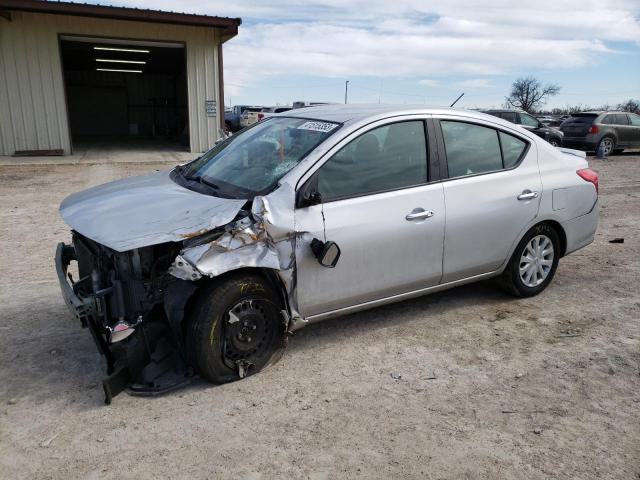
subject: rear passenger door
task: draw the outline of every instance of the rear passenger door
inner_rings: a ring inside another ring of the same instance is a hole
[[[640,115],[632,113],[628,114],[630,125],[630,129],[632,133],[632,141],[636,147],[640,146]]]
[[[489,125],[452,116],[439,118],[438,139],[438,152],[447,170],[440,175],[448,178],[443,183],[446,208],[446,217],[442,283],[445,283],[494,271],[507,259],[512,245],[537,215],[542,187],[538,168],[536,144],[514,133],[496,129]]]
[[[612,115],[614,119],[614,125],[618,135],[618,145],[627,147],[632,146],[635,142],[635,138],[633,126],[629,125],[629,120],[627,114],[623,113],[617,113]]]

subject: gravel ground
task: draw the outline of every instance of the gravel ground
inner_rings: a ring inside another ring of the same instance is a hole
[[[109,407],[104,406],[100,385],[104,367],[88,333],[71,321],[59,292],[53,264],[55,243],[69,238],[68,230],[57,214],[57,205],[69,193],[116,178],[166,168],[167,164],[136,163],[0,166],[0,272],[0,478],[278,478],[577,479],[640,478],[640,154],[615,156],[607,163],[590,157],[591,166],[600,172],[602,211],[595,243],[561,261],[554,283],[541,295],[528,299],[512,299],[487,281],[310,326],[294,335],[282,360],[272,368],[237,383],[216,387],[200,382],[178,392],[148,400],[120,394]],[[608,243],[618,236],[625,239],[623,244]]]

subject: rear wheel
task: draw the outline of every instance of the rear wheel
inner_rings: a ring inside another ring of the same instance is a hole
[[[560,254],[560,243],[557,231],[547,224],[538,224],[528,231],[517,246],[502,277],[506,290],[513,295],[521,297],[528,297],[536,295],[545,289],[552,280],[556,271]]]
[[[614,152],[615,143],[614,139],[611,137],[603,137],[600,141],[597,148],[596,147],[596,152],[598,152],[602,147],[603,151],[603,154],[606,156],[610,155]]]
[[[204,287],[192,308],[187,329],[187,349],[191,364],[201,376],[214,383],[223,383],[239,379],[259,371],[279,359],[284,346],[285,332],[279,297],[268,282],[259,275],[249,274],[236,274],[230,276],[221,282]]]

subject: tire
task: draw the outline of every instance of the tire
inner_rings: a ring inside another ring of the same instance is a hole
[[[614,152],[615,148],[615,141],[614,137],[606,136],[601,139],[596,148],[596,154],[599,150],[601,145],[605,146],[604,147],[604,153],[605,157],[612,154]]]
[[[202,377],[213,383],[219,384],[237,380],[251,374],[256,373],[279,359],[285,344],[285,327],[281,312],[281,301],[271,285],[261,276],[254,274],[239,273],[232,274],[220,281],[203,287],[189,311],[189,315],[186,332],[186,347],[189,362]]]
[[[561,142],[558,138],[554,137],[553,137],[549,139],[548,143],[555,147],[560,147],[562,146]]]
[[[508,292],[517,297],[530,297],[538,294],[544,290],[552,280],[555,274],[561,252],[559,236],[555,229],[547,224],[540,224],[531,228],[524,236],[516,248],[502,276],[502,284]],[[534,260],[528,263],[524,257],[525,253]],[[551,257],[548,253],[548,243],[552,245]],[[539,241],[540,251],[535,248],[537,239]],[[531,265],[528,269],[521,272],[521,267],[525,267]],[[538,263],[534,259],[539,259]]]
[[[231,122],[227,121],[225,121],[225,128],[226,132],[232,132],[232,126]]]

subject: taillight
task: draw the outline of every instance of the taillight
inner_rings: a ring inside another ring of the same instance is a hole
[[[258,121],[260,121],[264,118],[264,114],[258,113],[257,117],[258,119]]]
[[[599,132],[599,130],[598,126],[594,125],[592,125],[588,131],[589,134],[598,134]]]
[[[588,182],[593,184],[596,190],[596,193],[598,193],[599,186],[598,182],[599,178],[598,177],[598,173],[588,168],[586,169],[577,170],[576,173],[584,180]]]

